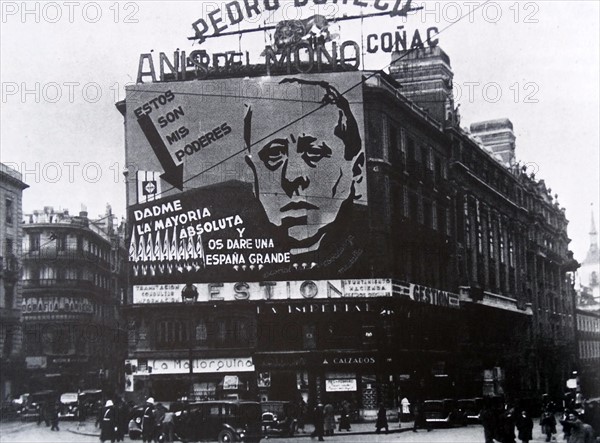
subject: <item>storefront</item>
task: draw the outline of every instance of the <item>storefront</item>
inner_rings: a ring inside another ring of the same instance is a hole
[[[126,391],[139,401],[146,396],[153,396],[161,401],[174,401],[185,397],[192,401],[231,399],[256,399],[256,374],[252,357],[248,356],[226,357],[194,359],[190,370],[190,359],[130,359],[125,361],[126,373]]]

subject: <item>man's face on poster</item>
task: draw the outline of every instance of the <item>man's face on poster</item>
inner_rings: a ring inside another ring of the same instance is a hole
[[[250,161],[255,177],[257,195],[271,223],[284,231],[296,248],[309,248],[317,243],[337,217],[343,203],[356,197],[354,183],[361,178],[364,158],[361,154],[362,144],[357,124],[346,100],[335,91],[333,101],[309,115],[287,126],[274,134],[253,134],[252,156]],[[265,110],[257,106],[252,108],[254,126],[258,118],[262,120],[261,126],[273,131],[305,114],[319,105],[318,101],[304,108],[295,103],[282,103]],[[320,94],[317,100],[324,96],[332,97],[332,90],[316,87]],[[292,113],[285,110],[289,107],[293,108]],[[255,140],[256,136],[263,138]]]

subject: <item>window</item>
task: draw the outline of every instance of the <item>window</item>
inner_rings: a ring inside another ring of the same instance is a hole
[[[30,245],[30,251],[39,251],[40,249],[40,233],[32,233],[29,235]]]
[[[186,324],[182,321],[176,320],[163,320],[158,322],[156,332],[156,336],[157,346],[167,346],[188,345],[188,337]]]
[[[8,259],[9,258],[14,254],[14,246],[13,239],[11,238],[6,238],[5,243],[5,255]]]
[[[14,220],[14,209],[13,200],[9,198],[8,197],[5,201],[6,213],[5,220],[7,225],[12,225]]]
[[[63,234],[59,234],[55,236],[56,246],[57,251],[65,251],[66,249],[66,236]]]

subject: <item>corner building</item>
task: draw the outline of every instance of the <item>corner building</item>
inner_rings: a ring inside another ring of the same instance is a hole
[[[126,269],[123,228],[115,225],[111,208],[107,205],[106,215],[98,220],[89,219],[86,210],[72,216],[68,210],[57,211],[50,207],[24,215],[23,262],[23,295],[21,309],[23,324],[23,349],[28,392],[51,389],[59,393],[101,389],[109,395],[123,384],[122,362],[126,343],[126,331],[119,322],[119,306],[124,296]]]
[[[573,294],[564,274],[575,265],[568,253],[565,215],[543,185],[459,127],[459,118],[451,93],[452,73],[448,56],[438,48],[420,51],[392,72],[336,72],[255,77],[181,81],[178,74],[165,81],[128,87],[126,100],[116,105],[125,118],[127,163],[137,166],[128,176],[130,286],[125,313],[129,326],[125,390],[137,401],[150,394],[161,400],[235,398],[306,401],[310,408],[320,401],[339,403],[347,399],[362,418],[375,418],[378,402],[395,409],[401,398],[461,398],[496,394],[514,398],[535,397],[555,387],[558,396],[562,378],[570,373],[568,357],[559,367],[547,367],[544,352],[534,353],[543,342],[567,354],[558,337],[573,338]],[[426,99],[419,96],[420,65],[427,66]],[[155,152],[169,153],[175,165],[159,162]],[[551,302],[557,311],[551,317],[541,310]]]
[[[17,171],[0,162],[0,207],[2,208],[0,222],[0,297],[0,372],[2,376],[2,382],[0,386],[0,398],[7,399],[11,396],[18,394],[22,381],[20,375],[23,368],[23,362],[21,350],[22,340],[21,313],[20,308],[22,287],[20,283],[19,275],[22,264],[21,258],[22,252],[21,248],[23,232],[22,227],[22,193],[28,186],[22,180],[22,175]]]

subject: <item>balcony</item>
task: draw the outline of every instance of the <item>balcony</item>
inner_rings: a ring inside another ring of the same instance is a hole
[[[23,279],[23,289],[46,288],[52,287],[69,288],[89,289],[100,290],[105,290],[97,287],[92,282],[88,280],[76,279]]]

